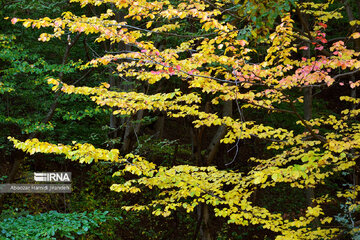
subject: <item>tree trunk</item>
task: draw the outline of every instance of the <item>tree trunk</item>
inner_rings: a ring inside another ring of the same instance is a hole
[[[118,125],[116,117],[111,113],[110,116],[110,121],[109,126],[110,128],[109,133],[108,135],[110,139],[116,139],[118,136]],[[109,70],[109,79],[110,89],[115,87],[115,88],[119,87],[117,84],[117,82],[112,73],[112,71],[110,67]],[[115,146],[111,146],[112,149]],[[114,108],[113,110],[115,110]]]
[[[312,87],[305,87],[304,90],[304,118],[307,122],[308,121],[312,118]],[[306,197],[307,205],[309,206],[313,206],[313,200],[315,196],[314,189],[312,188],[306,188]]]
[[[312,117],[312,88],[310,85],[309,87],[305,87],[303,91],[304,95],[304,120],[309,121]],[[313,200],[315,196],[315,193],[313,188],[306,188],[305,192],[306,198],[306,202],[308,206],[313,206]],[[299,17],[303,19],[302,24],[302,30],[304,31],[309,28],[306,15],[305,17],[301,15],[303,14],[299,13],[301,16]],[[306,51],[303,51],[303,57],[308,58],[310,58],[310,46],[308,43],[306,44],[308,48]]]
[[[208,166],[216,164],[215,158],[218,152],[220,145],[220,140],[225,136],[226,132],[226,126],[219,126],[209,145],[206,150],[206,155],[204,159],[201,154],[202,136],[204,128],[198,129],[193,129],[192,133],[193,145],[193,152],[195,160],[202,165]],[[211,240],[215,239],[214,234],[211,230],[211,221],[209,212],[210,212],[209,206],[204,203],[199,205],[197,209],[198,215],[198,226],[195,232],[195,238],[196,240],[199,230],[200,238],[202,240]],[[226,101],[223,106],[223,116],[232,116],[232,101]],[[209,112],[209,104],[204,111]]]
[[[354,167],[353,170],[353,174],[352,179],[353,177],[353,183],[351,183],[355,186],[359,184],[359,180],[358,167],[359,169],[358,160],[357,163]],[[352,8],[349,3],[349,1],[346,1],[345,4],[346,13],[347,13],[349,21],[351,21],[355,20]],[[354,50],[358,52],[360,51],[360,38],[358,39],[354,39]],[[351,88],[350,94],[352,98],[356,98],[357,97],[356,88]],[[353,73],[350,77],[350,81],[355,83],[356,79]],[[357,2],[357,9],[360,14],[360,3],[358,0]],[[355,28],[354,31],[358,31],[360,30],[358,25],[355,25],[354,28]],[[357,105],[353,104],[352,104],[351,109],[355,109]],[[353,152],[353,151],[354,150],[350,151]]]
[[[199,206],[198,217],[202,219],[200,227],[200,240],[212,240],[214,239],[211,232],[210,225],[209,210],[209,206],[206,204],[204,203]],[[201,213],[201,217],[200,215]]]
[[[131,118],[123,118],[119,121],[113,114],[111,114],[109,124],[110,130],[108,135],[110,139],[116,139],[123,136],[123,143],[121,147],[123,151],[128,152],[130,148],[131,144],[131,136],[133,128],[132,124],[128,124],[131,120]],[[114,70],[110,65],[108,69],[109,71],[109,83],[112,90],[116,89],[120,89],[123,91],[128,91],[131,89],[129,84],[122,84],[125,83],[120,80],[122,79],[115,78],[113,75]],[[118,42],[120,43],[114,44],[109,43],[109,47],[105,42],[105,52],[117,52],[126,51],[130,50],[130,46],[127,45],[122,42]],[[124,21],[124,15],[121,11],[117,11],[114,7],[113,10],[116,13],[115,16],[117,22],[121,22]],[[127,125],[124,131],[122,131],[118,128],[123,125]],[[118,147],[113,145],[112,144],[111,148]],[[122,80],[125,81],[127,80]]]
[[[206,161],[208,165],[214,164],[217,165],[214,161],[215,157],[218,152],[220,144],[220,140],[225,136],[226,132],[226,126],[220,125],[222,126],[219,126],[217,131],[209,145],[207,149],[207,152]],[[223,117],[226,116],[232,116],[232,101],[226,101],[223,106]]]
[[[155,134],[157,138],[161,139],[163,137],[165,121],[165,115],[163,114],[161,114],[156,121],[155,126],[155,132],[156,132]]]
[[[131,121],[131,119],[129,119],[128,123],[127,123],[123,139],[123,144],[121,148],[121,152],[123,153],[127,153],[131,151],[131,148],[134,142],[133,140],[135,136],[136,140],[141,126],[141,122],[140,121],[142,120],[144,112],[143,110],[139,110],[136,115],[136,122],[134,125]]]

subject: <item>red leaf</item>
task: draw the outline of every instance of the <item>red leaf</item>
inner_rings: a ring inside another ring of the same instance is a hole
[[[319,45],[314,49],[319,50],[320,50],[320,51],[324,49],[324,47],[320,45]]]
[[[327,28],[327,24],[323,23],[320,22],[320,23],[317,24],[325,29]]]
[[[323,38],[319,40],[323,43],[327,43],[328,41],[324,38]]]

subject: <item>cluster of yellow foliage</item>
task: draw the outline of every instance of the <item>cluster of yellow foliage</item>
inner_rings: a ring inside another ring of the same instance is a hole
[[[83,68],[116,63],[118,75],[154,84],[159,81],[165,81],[173,76],[184,81],[195,92],[184,93],[177,89],[172,92],[149,95],[144,93],[112,91],[106,82],[95,88],[70,86],[56,79],[48,79],[54,91],[62,91],[68,94],[88,95],[93,101],[102,106],[117,107],[113,114],[133,114],[140,110],[165,111],[172,118],[194,116],[194,127],[222,125],[227,127],[228,132],[221,141],[228,145],[240,139],[258,138],[273,141],[267,148],[276,150],[277,154],[267,159],[250,159],[258,164],[247,174],[208,167],[182,165],[169,168],[158,166],[132,154],[121,157],[117,149],[107,150],[97,148],[90,144],[56,145],[33,139],[23,142],[10,138],[16,148],[26,151],[30,154],[39,153],[63,154],[66,158],[86,163],[99,160],[124,163],[125,167],[114,175],[130,172],[140,177],[121,184],[114,184],[111,189],[118,192],[138,192],[144,187],[161,189],[160,196],[148,205],[138,205],[123,207],[127,210],[155,209],[153,214],[167,216],[175,209],[182,208],[189,212],[202,202],[214,207],[215,215],[227,218],[229,222],[242,225],[257,224],[278,234],[277,240],[286,239],[332,239],[340,229],[328,225],[332,218],[324,215],[321,205],[331,197],[325,196],[314,200],[315,205],[307,209],[305,215],[297,219],[290,220],[259,206],[255,206],[250,199],[256,188],[274,187],[278,183],[287,183],[296,188],[313,188],[324,183],[325,179],[337,172],[346,171],[354,166],[359,155],[360,139],[360,124],[352,120],[360,113],[358,109],[344,110],[341,117],[325,116],[307,121],[299,115],[294,106],[303,102],[303,98],[290,96],[289,90],[313,86],[330,86],[336,83],[334,71],[360,69],[359,52],[347,48],[343,41],[336,42],[329,48],[330,56],[321,55],[300,61],[294,58],[299,49],[295,42],[299,37],[290,14],[283,11],[281,22],[263,44],[267,44],[267,55],[258,63],[253,63],[250,56],[256,53],[245,39],[238,39],[240,28],[222,19],[223,9],[233,6],[232,1],[218,0],[213,2],[193,0],[180,1],[175,5],[168,1],[124,0],[71,0],[85,6],[89,4],[98,5],[111,3],[117,8],[126,10],[125,20],[146,21],[146,30],[130,25],[127,21],[119,22],[112,20],[114,13],[110,9],[99,17],[76,16],[69,12],[63,13],[62,17],[54,19],[44,18],[38,20],[26,19],[12,19],[13,23],[22,22],[25,27],[50,27],[54,29],[54,34],[42,33],[38,40],[48,41],[52,38],[60,38],[67,31],[74,33],[97,34],[96,41],[122,42],[133,47],[131,51],[118,54],[109,54],[88,62]],[[242,103],[241,108],[265,109],[268,113],[285,111],[298,117],[298,124],[304,126],[308,131],[297,135],[290,129],[276,128],[258,123],[202,111],[199,90],[210,95],[214,105],[233,100]],[[146,40],[149,35],[170,33],[184,24],[181,20],[187,18],[199,24],[205,34],[182,39],[181,44],[165,50],[157,49],[154,43]],[[340,18],[341,14],[336,11],[326,11],[330,3],[324,4],[305,3],[295,7],[301,11],[311,15],[321,24],[314,26],[305,40],[312,41],[316,39],[319,52],[325,48],[319,43],[325,43],[326,39],[321,37],[327,22],[334,18]],[[341,100],[359,104],[359,99],[344,96]],[[320,219],[320,226],[314,229],[311,224],[316,219]],[[190,57],[178,57],[183,52],[192,52]],[[286,109],[279,109],[279,103],[290,106]],[[360,33],[352,33],[352,38],[358,38]],[[358,81],[351,84],[352,88],[360,85]],[[225,185],[234,186],[229,190],[224,190]],[[339,197],[347,193],[339,193]],[[118,61],[124,59],[133,61]]]

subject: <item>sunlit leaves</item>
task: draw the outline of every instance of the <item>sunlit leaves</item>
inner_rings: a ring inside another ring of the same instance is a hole
[[[356,39],[360,38],[360,33],[358,32],[353,33],[350,37],[354,38],[352,39]]]
[[[42,42],[69,33],[93,35],[96,42],[107,41],[114,43],[122,42],[128,45],[130,50],[98,57],[84,64],[82,68],[112,66],[120,77],[151,85],[161,82],[182,81],[186,90],[174,88],[160,93],[148,93],[111,89],[109,83],[102,83],[98,87],[76,86],[54,79],[47,80],[54,91],[87,96],[98,105],[114,109],[113,114],[132,115],[141,110],[150,112],[163,111],[171,118],[190,117],[195,128],[222,126],[228,130],[220,142],[224,144],[238,144],[243,139],[260,139],[267,143],[264,159],[250,158],[256,165],[245,174],[216,168],[181,165],[169,167],[157,166],[136,155],[119,156],[119,150],[100,149],[90,144],[56,145],[34,139],[23,142],[10,138],[16,148],[24,150],[30,154],[41,153],[63,154],[66,158],[85,163],[102,160],[124,164],[123,168],[113,175],[119,176],[128,172],[138,177],[119,184],[113,184],[112,191],[140,194],[145,189],[158,189],[159,195],[146,204],[123,207],[128,211],[150,209],[156,215],[168,216],[179,207],[190,213],[200,204],[212,205],[216,216],[227,218],[228,222],[246,226],[250,224],[259,225],[278,234],[277,239],[324,239],[333,237],[338,228],[332,227],[311,229],[312,222],[325,214],[321,207],[325,200],[320,197],[315,205],[307,208],[303,217],[290,220],[255,204],[250,201],[256,189],[274,187],[283,182],[294,188],[313,188],[324,183],[327,178],[339,172],[348,171],[356,164],[355,159],[360,156],[360,125],[351,119],[360,114],[358,109],[344,109],[339,116],[325,114],[308,121],[303,119],[296,106],[304,101],[300,90],[306,87],[329,87],[334,85],[342,73],[360,69],[359,53],[348,48],[344,41],[335,41],[330,47],[326,34],[330,20],[343,17],[338,10],[329,11],[331,2],[321,3],[305,2],[297,5],[300,11],[313,17],[315,21],[306,38],[298,31],[290,11],[294,1],[280,1],[281,11],[276,8],[268,18],[272,21],[281,16],[275,29],[264,28],[255,13],[265,14],[266,6],[272,6],[277,2],[260,3],[256,1],[247,1],[235,6],[230,1],[216,1],[215,6],[203,1],[180,1],[176,6],[167,1],[123,0],[75,0],[83,6],[90,4],[97,6],[111,3],[119,9],[126,9],[125,21],[121,22],[114,21],[114,13],[111,9],[97,17],[77,16],[69,12],[56,19],[43,18],[38,20],[13,18],[12,23],[22,22],[24,26],[33,28],[50,27],[55,33],[42,33],[39,38]],[[298,118],[297,126],[306,130],[301,133],[295,130],[271,126],[242,117],[220,116],[216,111],[203,111],[204,98],[213,105],[219,105],[226,101],[235,101],[239,116],[245,108],[265,113],[281,112],[286,119],[290,114]],[[266,55],[258,54],[252,47],[252,42],[241,39],[243,27],[221,15],[227,12],[219,9],[224,6],[236,9],[239,16],[250,23],[249,29],[256,25],[255,31],[249,31],[256,38],[261,28],[270,37],[262,42]],[[156,34],[177,37],[179,44],[161,50],[151,39]],[[199,25],[199,32],[191,36],[185,35],[180,31],[185,23],[184,18]],[[360,103],[357,98],[342,96],[341,100],[354,104]],[[299,58],[297,49],[315,54],[311,57]],[[353,88],[360,86],[360,81],[348,83]],[[320,223],[325,225],[331,220],[325,216]],[[356,31],[350,37],[357,40],[360,36]],[[140,20],[142,27],[129,24]],[[324,57],[323,51],[329,51]]]

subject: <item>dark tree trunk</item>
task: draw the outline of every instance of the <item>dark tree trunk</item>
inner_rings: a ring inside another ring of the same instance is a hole
[[[351,21],[355,20],[352,7],[351,6],[349,3],[349,1],[346,1],[345,4],[346,13],[347,13],[349,21]],[[359,178],[358,167],[359,169],[358,160],[357,163],[354,167],[353,172],[353,177],[352,175],[353,181],[353,183],[355,186],[359,184]],[[356,39],[354,39],[354,50],[358,52],[360,51],[360,38]],[[354,98],[356,98],[357,97],[356,88],[351,88],[350,92],[350,96]],[[351,31],[360,31],[360,27],[359,25],[355,25],[353,30]],[[349,81],[354,82],[356,81],[354,74],[352,74]],[[360,3],[358,0],[357,3],[357,7],[356,5],[359,15],[360,13]],[[357,105],[353,104],[352,104],[351,109],[355,109]]]
[[[226,132],[226,126],[219,126],[216,132],[212,138],[206,150],[205,158],[201,154],[201,150],[204,127],[202,127],[199,129],[192,129],[193,153],[193,157],[198,164],[208,166],[217,164],[215,160],[217,154],[219,150],[220,144],[220,140],[225,136]],[[211,207],[204,203],[199,205],[197,209],[198,215],[198,225],[195,231],[195,240],[199,234],[200,240],[211,240],[215,239],[215,235],[212,230],[211,225],[210,212],[210,208]],[[232,101],[226,101],[223,106],[223,116],[232,116]],[[208,104],[205,110],[207,113],[210,108]]]

